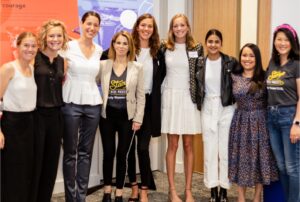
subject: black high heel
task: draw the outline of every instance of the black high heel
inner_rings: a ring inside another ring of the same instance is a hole
[[[104,193],[102,200],[102,202],[112,202],[111,195],[111,193]]]

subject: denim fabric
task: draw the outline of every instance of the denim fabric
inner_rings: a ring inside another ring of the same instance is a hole
[[[63,144],[64,153],[63,158],[63,169],[65,192],[65,197],[67,202],[84,202],[85,200],[88,187],[89,176],[91,163],[92,153],[96,131],[99,122],[100,114],[100,109],[101,109],[99,105],[94,106],[88,105],[79,105],[70,103],[65,105],[62,110],[64,116],[64,120],[65,126],[64,125]]]
[[[284,191],[286,202],[300,202],[299,194],[300,190],[299,172],[300,168],[299,162],[300,160],[300,144],[299,140],[296,144],[292,144],[290,140],[290,131],[296,111],[296,106],[269,106],[268,109],[268,127],[270,134],[271,143],[272,149],[276,159],[280,174],[280,178]]]

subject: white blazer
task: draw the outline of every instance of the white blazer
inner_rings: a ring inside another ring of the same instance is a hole
[[[133,61],[132,62],[128,62],[127,71],[126,83],[126,87],[127,95],[126,93],[128,120],[133,119],[134,122],[142,123],[144,114],[145,103],[144,82],[144,78],[142,64],[137,62]],[[106,109],[109,91],[109,84],[111,76],[113,64],[113,60],[109,59],[108,60],[104,60],[100,62],[100,70],[98,74],[96,79],[99,84],[101,81],[101,85],[103,94],[103,103],[101,115],[104,118],[106,118]]]

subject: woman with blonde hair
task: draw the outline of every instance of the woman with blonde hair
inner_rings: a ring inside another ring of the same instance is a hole
[[[101,83],[103,94],[103,104],[100,123],[100,129],[104,154],[103,161],[104,191],[103,202],[111,202],[113,162],[114,164],[116,137],[116,132],[118,132],[118,141],[116,159],[117,157],[116,172],[116,181],[115,202],[124,202],[122,197],[127,167],[127,157],[134,137],[134,133],[140,129],[143,119],[145,103],[144,82],[143,69],[141,64],[134,61],[135,57],[135,49],[131,35],[127,31],[122,31],[115,34],[112,39],[107,60],[101,61],[101,66],[100,71],[97,77],[97,81]]]
[[[50,20],[45,22],[44,22],[39,31],[38,38],[39,50],[35,58],[34,71],[35,80],[37,87],[37,102],[36,119],[37,131],[35,135],[35,171],[32,198],[32,202],[39,201],[50,202],[56,178],[61,145],[61,141],[63,133],[63,118],[61,108],[63,104],[62,91],[62,85],[65,72],[64,66],[65,66],[64,60],[58,53],[61,49],[65,50],[67,41],[68,39],[65,26],[63,22],[56,20]]]
[[[182,136],[184,153],[184,168],[186,180],[185,193],[186,201],[190,202],[194,201],[192,194],[192,178],[193,160],[194,156],[193,151],[193,136],[201,133],[201,127],[200,112],[196,106],[200,107],[201,103],[197,93],[198,89],[196,74],[199,69],[198,61],[203,57],[203,48],[201,44],[197,44],[192,37],[190,25],[187,17],[182,14],[177,14],[171,19],[168,35],[168,39],[163,48],[165,53],[166,75],[162,88],[162,127],[161,132],[167,134],[168,142],[168,146],[166,156],[166,161],[169,184],[169,200],[173,202],[180,202],[181,200],[178,196],[175,187],[174,179],[176,155],[180,135]]]

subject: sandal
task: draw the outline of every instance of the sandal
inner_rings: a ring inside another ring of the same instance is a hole
[[[139,202],[139,194],[137,198],[130,197],[128,200],[128,202]],[[138,186],[138,183],[136,182],[133,184],[131,184],[131,188],[136,187],[134,186]]]

